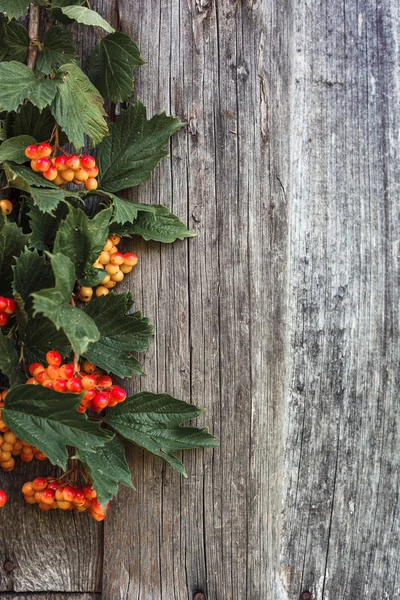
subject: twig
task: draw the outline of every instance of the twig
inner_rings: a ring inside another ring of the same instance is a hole
[[[37,45],[39,34],[39,26],[40,8],[34,4],[30,2],[29,21],[29,26],[28,31],[30,40],[30,44],[28,52],[28,58],[27,63],[28,67],[34,70],[35,68],[38,49]]]

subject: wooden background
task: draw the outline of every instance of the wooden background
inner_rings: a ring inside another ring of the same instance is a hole
[[[166,247],[137,241],[130,246],[140,255],[140,266],[131,276],[138,304],[156,324],[156,341],[145,362],[147,379],[132,382],[132,389],[164,390],[209,409],[202,419],[221,440],[220,449],[186,454],[187,481],[139,450],[128,450],[137,494],[123,489],[103,528],[81,514],[41,514],[17,499],[20,481],[40,471],[38,467],[18,467],[13,477],[0,475],[13,499],[0,514],[0,598],[4,600],[294,600],[302,599],[325,600],[396,600],[400,598],[399,432],[397,413],[399,382],[399,279],[400,5],[396,0],[95,0],[91,6],[138,41],[147,63],[137,76],[137,92],[151,113],[165,109],[189,123],[171,142],[171,158],[163,163],[149,182],[132,195],[142,202],[161,202],[172,208],[200,236]],[[76,37],[84,51],[94,46],[96,33],[76,27]]]

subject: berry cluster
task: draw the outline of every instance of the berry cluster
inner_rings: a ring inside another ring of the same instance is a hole
[[[70,181],[79,186],[83,184],[87,190],[96,190],[98,186],[97,177],[99,171],[94,157],[87,155],[83,156],[71,155],[62,155],[51,157],[54,149],[49,143],[43,143],[39,145],[30,145],[25,150],[25,156],[31,160],[30,165],[32,170],[42,174],[45,179],[64,188]]]
[[[117,246],[121,240],[120,236],[116,234],[112,234],[108,238],[107,242],[104,247],[97,260],[93,265],[96,269],[104,269],[106,273],[104,278],[96,288],[95,292],[96,296],[100,296],[108,294],[110,289],[123,280],[126,274],[130,273],[138,261],[138,256],[131,252],[123,253],[119,252]],[[93,296],[94,290],[90,287],[82,287],[78,296],[79,300],[86,303],[90,301]]]
[[[6,325],[10,316],[16,312],[16,306],[15,301],[11,298],[6,298],[0,295],[0,328]]]
[[[12,471],[15,465],[15,457],[19,456],[21,461],[26,463],[30,462],[35,458],[38,460],[46,460],[46,457],[44,453],[27,443],[17,438],[6,425],[2,419],[2,408],[4,405],[4,400],[8,390],[4,390],[0,396],[1,400],[0,403],[0,466],[4,472],[8,472]]]
[[[10,200],[6,199],[2,199],[1,201],[0,199],[0,208],[3,215],[7,215],[11,214],[12,210],[13,210],[13,206]]]
[[[91,484],[87,484],[81,487],[74,482],[66,482],[61,479],[57,479],[54,477],[38,477],[33,481],[29,481],[24,484],[22,488],[22,492],[25,500],[28,504],[38,504],[40,509],[44,511],[48,511],[52,509],[71,510],[75,510],[78,512],[88,512],[93,519],[97,521],[101,521],[105,519],[106,513],[102,506],[98,501],[96,491],[92,488]]]
[[[32,377],[25,383],[35,385],[40,385],[63,393],[68,392],[78,394],[84,393],[83,399],[77,410],[83,413],[90,409],[98,413],[108,407],[112,407],[126,399],[126,392],[121,387],[113,385],[111,377],[100,373],[95,365],[86,360],[83,364],[83,373],[81,373],[81,366],[77,363],[71,362],[63,364],[61,355],[55,351],[49,351],[46,355],[47,367],[39,363],[32,363],[29,367],[29,372]]]

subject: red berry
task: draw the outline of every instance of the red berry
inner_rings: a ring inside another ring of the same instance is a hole
[[[8,321],[8,315],[4,312],[0,312],[0,327],[2,327],[6,325]]]
[[[111,387],[112,385],[112,378],[106,375],[101,375],[103,376],[98,377],[97,381],[97,385],[100,387]]]
[[[0,490],[0,507],[2,507],[6,504],[7,500],[7,494],[2,490]]]
[[[58,171],[62,171],[67,169],[68,167],[66,163],[67,163],[67,159],[66,157],[62,155],[55,158],[54,163],[54,165]]]
[[[56,167],[54,166],[50,166],[48,170],[43,173],[44,178],[49,181],[54,181],[58,176],[58,171]]]
[[[32,486],[35,491],[42,491],[46,489],[48,483],[46,478],[44,477],[38,477],[32,482]]]
[[[93,177],[89,177],[84,183],[85,189],[89,191],[94,190],[96,190],[98,186],[98,181]]]
[[[96,161],[94,157],[90,155],[86,155],[82,157],[81,162],[82,166],[87,169],[94,169],[94,168],[96,165]]]
[[[43,371],[44,371],[44,367],[42,364],[38,363],[33,363],[29,365],[29,372],[34,378],[38,372]]]
[[[74,500],[73,499],[74,504],[79,505],[83,505],[85,501],[85,496],[84,492],[81,489],[77,489],[79,490],[76,490],[76,494]]]
[[[57,481],[52,481],[48,484],[48,488],[46,489],[54,490],[54,491],[56,490],[62,485],[61,482]]]
[[[53,381],[53,389],[58,392],[60,392],[62,393],[66,391],[67,385],[65,380],[60,378],[58,378]]]
[[[11,298],[6,298],[6,301],[7,305],[4,312],[5,312],[9,315],[11,315],[15,313],[16,309],[16,305],[15,301]]]
[[[4,297],[0,296],[0,312],[4,312],[6,307],[7,307],[7,299]]]
[[[80,379],[74,377],[74,378],[69,379],[66,384],[68,390],[73,393],[80,393],[82,390],[82,385]]]
[[[38,158],[36,162],[36,167],[38,171],[43,172],[47,171],[51,166],[52,166],[50,161],[48,158],[42,157],[44,158]]]
[[[116,252],[111,255],[111,259],[110,260],[111,264],[118,265],[118,266],[124,264],[124,255],[120,252]]]
[[[113,387],[110,394],[111,399],[115,400],[118,402],[123,402],[126,398],[127,394],[126,394],[125,390],[118,386],[113,386]]]
[[[75,498],[76,494],[76,490],[70,486],[67,486],[63,488],[63,497],[65,501],[72,502]]]
[[[61,364],[62,360],[61,354],[56,351],[48,351],[46,354],[46,360],[49,365],[56,365],[58,368]]]
[[[74,155],[70,155],[66,160],[66,164],[68,168],[74,170],[74,171],[80,169],[81,163],[81,162],[78,156]]]
[[[80,413],[86,413],[87,409],[87,407],[86,407],[81,404],[81,405],[78,406],[77,411]]]
[[[87,391],[85,395],[83,397],[81,405],[86,408],[91,408],[92,406],[92,401],[96,394],[96,392],[93,388],[92,390]]]
[[[101,392],[96,394],[92,402],[92,407],[94,411],[99,412],[101,411],[108,406],[109,399],[107,395]]]
[[[95,376],[91,375],[84,375],[81,380],[81,383],[84,390],[91,390],[95,387],[97,383],[97,379]]]
[[[52,504],[55,499],[55,491],[51,489],[47,488],[42,492],[41,497],[41,502],[45,504]]]
[[[124,257],[124,265],[133,267],[134,265],[135,267],[138,262],[138,258],[137,255],[131,252],[128,252],[123,255]]]
[[[79,363],[76,363],[76,364],[72,361],[67,364],[71,366],[72,366],[74,374],[76,372],[80,372],[81,368]]]
[[[82,491],[87,499],[93,499],[97,497],[97,493],[96,492],[93,488],[91,484],[86,484],[82,489]]]
[[[47,157],[51,155],[52,151],[53,150],[51,145],[47,143],[43,143],[38,146],[37,153],[37,157],[40,158]],[[36,158],[34,157],[33,157],[31,158]]]
[[[53,389],[53,383],[51,379],[46,379],[42,384],[42,386],[51,389]]]
[[[97,166],[96,166],[91,169],[87,169],[88,175],[89,177],[96,178],[98,176],[99,172],[99,170]]]
[[[25,153],[26,157],[30,159],[34,159],[38,158],[38,146],[36,145],[30,145],[25,149]]]
[[[36,380],[41,384],[42,384],[48,379],[48,375],[45,369],[41,370],[38,370],[35,376]]]
[[[61,366],[60,365],[59,371],[59,377],[66,380],[72,378],[74,374],[74,369],[73,364],[69,363]]]

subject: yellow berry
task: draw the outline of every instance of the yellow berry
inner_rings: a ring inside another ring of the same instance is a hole
[[[111,276],[111,281],[118,282],[122,281],[124,278],[124,274],[120,269],[118,272],[112,275]]]
[[[111,256],[109,252],[108,252],[102,251],[97,261],[104,265],[107,265],[109,262],[110,264]]]
[[[113,243],[114,245],[118,245],[121,239],[121,237],[117,234],[111,234],[109,237],[109,238]]]
[[[101,284],[104,285],[110,281],[110,277],[111,277],[108,273],[105,278],[101,281]]]
[[[116,282],[111,280],[109,281],[108,282],[104,284],[104,287],[109,289],[113,288],[116,284]]]
[[[0,201],[0,206],[2,214],[7,215],[11,213],[13,209],[13,205],[12,204],[9,200],[5,199],[1,200]]]
[[[104,295],[106,295],[110,292],[109,291],[106,287],[100,285],[100,286],[97,287],[95,292],[97,297]]]
[[[60,175],[64,182],[72,182],[75,177],[75,173],[72,169],[68,169],[60,172]]]
[[[108,239],[106,244],[105,245],[103,249],[103,251],[105,251],[109,252],[111,248],[112,248],[114,244],[113,243],[110,239]]]
[[[105,270],[111,275],[116,274],[120,269],[121,268],[117,265],[114,265],[110,263],[106,265],[105,266]]]
[[[134,267],[130,266],[124,264],[120,266],[120,270],[125,274],[127,274],[131,272],[133,268]]]

